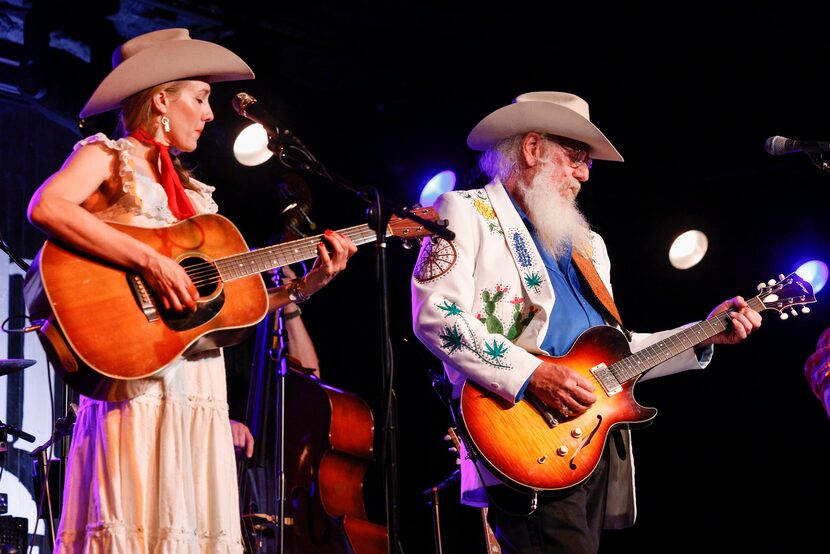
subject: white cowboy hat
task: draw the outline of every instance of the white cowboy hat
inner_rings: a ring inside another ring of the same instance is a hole
[[[254,75],[249,66],[238,56],[226,48],[210,42],[190,38],[188,29],[172,28],[145,33],[129,40],[114,51],[112,58],[113,70],[103,79],[79,114],[83,118],[118,108],[124,100],[133,94],[153,86],[171,81],[199,77],[212,82],[253,79]]]
[[[590,148],[589,154],[592,159],[616,161],[623,161],[622,156],[599,129],[590,122],[588,103],[578,96],[569,93],[544,91],[526,93],[519,96],[512,103],[493,112],[480,121],[469,134],[467,143],[470,148],[481,151],[489,149],[502,139],[532,131],[548,133],[565,137],[587,144]]]

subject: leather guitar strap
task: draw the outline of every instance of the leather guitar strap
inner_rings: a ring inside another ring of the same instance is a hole
[[[620,315],[611,295],[598,274],[592,261],[581,254],[574,251],[572,257],[574,264],[583,280],[588,286],[595,299],[598,303],[603,315],[613,323],[619,326],[628,338],[630,334],[625,328],[622,323]]]

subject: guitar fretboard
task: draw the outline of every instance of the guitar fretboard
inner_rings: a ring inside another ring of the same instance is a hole
[[[671,336],[632,354],[612,364],[608,367],[619,383],[623,383],[645,372],[690,348],[694,347],[724,330],[732,324],[729,315],[732,310],[715,315],[711,318],[688,327]],[[766,309],[762,301],[757,295],[747,302],[750,308],[759,311]]]
[[[310,237],[226,257],[214,261],[220,277],[224,282],[252,275],[301,261],[317,257],[317,245],[321,242],[323,234]],[[363,224],[338,231],[349,238],[358,246],[375,241],[377,237],[376,232],[367,224]]]

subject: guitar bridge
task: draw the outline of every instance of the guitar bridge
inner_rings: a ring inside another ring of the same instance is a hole
[[[160,317],[156,308],[151,299],[150,294],[144,282],[139,275],[132,273],[128,273],[127,276],[128,283],[139,308],[140,308],[149,322],[157,321]]]
[[[622,386],[604,362],[591,368],[590,371],[602,386],[608,396],[611,396],[622,391]]]

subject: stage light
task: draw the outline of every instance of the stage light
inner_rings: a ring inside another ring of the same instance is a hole
[[[692,267],[701,261],[705,254],[708,248],[708,241],[706,235],[700,231],[696,230],[690,230],[679,235],[673,242],[669,251],[669,259],[672,266],[678,269],[687,269]]]
[[[445,170],[435,175],[430,179],[423,188],[420,195],[420,203],[422,207],[431,207],[435,200],[440,194],[453,190],[456,183],[456,176],[454,172],[450,170]]]
[[[795,273],[804,280],[808,281],[811,285],[813,289],[813,293],[816,294],[825,286],[828,280],[828,268],[827,264],[819,260],[811,260],[800,265]]]
[[[262,125],[256,123],[248,126],[240,132],[235,141],[233,147],[233,152],[237,161],[243,165],[250,166],[260,165],[269,159],[273,154],[268,147],[268,138],[267,133]]]

